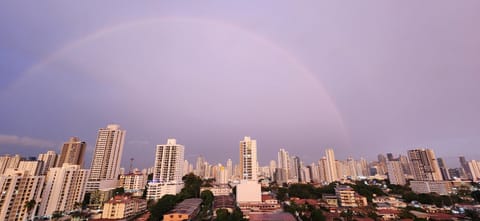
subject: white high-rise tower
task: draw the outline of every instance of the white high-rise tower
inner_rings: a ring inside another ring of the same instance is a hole
[[[102,188],[112,188],[116,187],[118,175],[120,174],[120,163],[121,161],[126,131],[121,129],[119,125],[111,124],[105,128],[101,128],[98,132],[96,144],[92,161],[89,179],[87,185],[87,193]]]
[[[257,149],[256,140],[254,140],[249,137],[244,137],[244,140],[240,141],[240,146],[239,150],[240,154],[239,153],[240,159],[240,169],[241,179],[246,180],[252,180],[257,181],[257,174],[258,170],[257,165],[258,165],[257,158]]]
[[[183,187],[182,176],[183,176],[184,154],[184,146],[176,143],[176,139],[168,139],[167,144],[161,145],[157,145],[156,149],[154,170],[153,177],[153,182],[149,183],[147,193],[147,199],[151,199],[156,200],[162,197],[167,194],[172,194],[174,195],[180,192]]]

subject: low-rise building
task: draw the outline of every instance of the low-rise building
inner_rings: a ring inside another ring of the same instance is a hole
[[[213,187],[201,187],[200,192],[202,192],[205,190],[210,190],[214,196],[227,196],[231,194],[232,194],[232,188],[227,184],[222,184],[218,185],[214,185]]]
[[[199,198],[190,198],[192,199],[187,199],[178,204],[176,207],[169,212],[163,216],[163,221],[176,221],[191,220],[196,217],[200,209],[200,205],[203,201]]]
[[[103,208],[102,219],[125,219],[136,215],[142,213],[147,209],[147,205],[146,200],[143,199],[133,198],[129,196],[119,195],[112,198],[108,201],[104,203]]]
[[[130,193],[131,193],[135,196],[141,196],[143,193],[143,191],[147,182],[147,175],[138,170],[136,170],[131,173],[123,175],[120,176],[120,186],[124,188],[125,192]]]
[[[418,193],[436,193],[440,195],[448,195],[452,193],[452,182],[448,181],[410,181],[410,186],[413,192]]]
[[[364,197],[358,194],[349,186],[344,185],[340,185],[335,188],[335,191],[340,207],[359,207],[366,206],[368,205],[366,197]]]

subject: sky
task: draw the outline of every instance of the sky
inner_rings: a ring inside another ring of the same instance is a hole
[[[405,154],[408,149],[431,148],[451,166],[458,166],[458,156],[465,155],[468,160],[480,160],[480,86],[480,1],[419,1],[144,1],[140,2],[122,1],[0,1],[0,154],[20,154],[24,156],[35,156],[48,150],[60,151],[60,145],[73,135],[87,142],[87,167],[90,162],[98,129],[112,123],[120,124],[127,132],[122,165],[128,167],[130,157],[134,159],[134,167],[143,168],[152,166],[155,144],[164,144],[168,138],[176,138],[178,143],[185,145],[185,158],[192,162],[201,154],[211,163],[225,163],[229,157],[238,163],[239,141],[248,135],[257,140],[259,161],[262,166],[275,159],[280,147],[299,157],[308,164],[323,157],[326,148],[333,148],[337,159],[364,157],[373,161],[381,153]]]

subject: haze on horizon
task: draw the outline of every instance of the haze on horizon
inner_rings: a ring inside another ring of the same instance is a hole
[[[238,162],[238,142],[248,135],[258,142],[259,160],[262,165],[276,158],[279,149],[284,148],[307,163],[316,161],[324,155],[325,148],[332,147],[338,160],[348,157],[375,159],[378,153],[405,154],[408,149],[423,147],[434,149],[437,156],[446,158],[448,164],[458,165],[457,155],[465,155],[469,159],[479,159],[480,133],[480,86],[480,28],[480,1],[423,1],[348,1],[303,1],[226,2],[222,1],[186,2],[149,1],[133,5],[129,2],[52,2],[0,2],[0,154],[20,154],[24,156],[35,156],[47,150],[59,151],[61,143],[76,135],[88,143],[86,165],[89,166],[98,128],[117,122],[127,131],[122,166],[127,166],[130,158],[135,158],[135,167],[143,168],[152,165],[155,145],[165,143],[168,138],[174,138],[186,147],[186,158],[192,163],[198,155],[204,155],[209,162],[225,163],[228,158]]]

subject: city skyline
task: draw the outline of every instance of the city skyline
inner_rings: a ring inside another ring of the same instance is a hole
[[[71,136],[76,136],[87,143],[85,163],[91,162],[95,141],[95,129],[110,123],[117,123],[128,129],[122,163],[127,168],[131,157],[136,167],[147,167],[156,145],[173,136],[190,149],[185,157],[190,159],[207,154],[210,161],[223,162],[224,154],[236,161],[238,139],[246,135],[258,139],[258,159],[262,165],[275,158],[279,149],[284,148],[306,162],[316,162],[327,148],[333,148],[337,159],[363,156],[371,161],[380,152],[402,153],[414,147],[432,148],[450,165],[459,154],[479,160],[480,153],[474,151],[480,144],[480,119],[476,115],[480,111],[479,66],[480,32],[475,21],[480,20],[480,2],[466,1],[461,4],[445,1],[399,2],[384,2],[368,5],[357,2],[262,2],[255,5],[239,2],[220,2],[209,4],[180,2],[136,4],[96,2],[89,6],[82,3],[48,3],[0,2],[0,104],[0,154],[16,152],[24,156],[36,156],[49,150],[59,151],[60,146]]]

